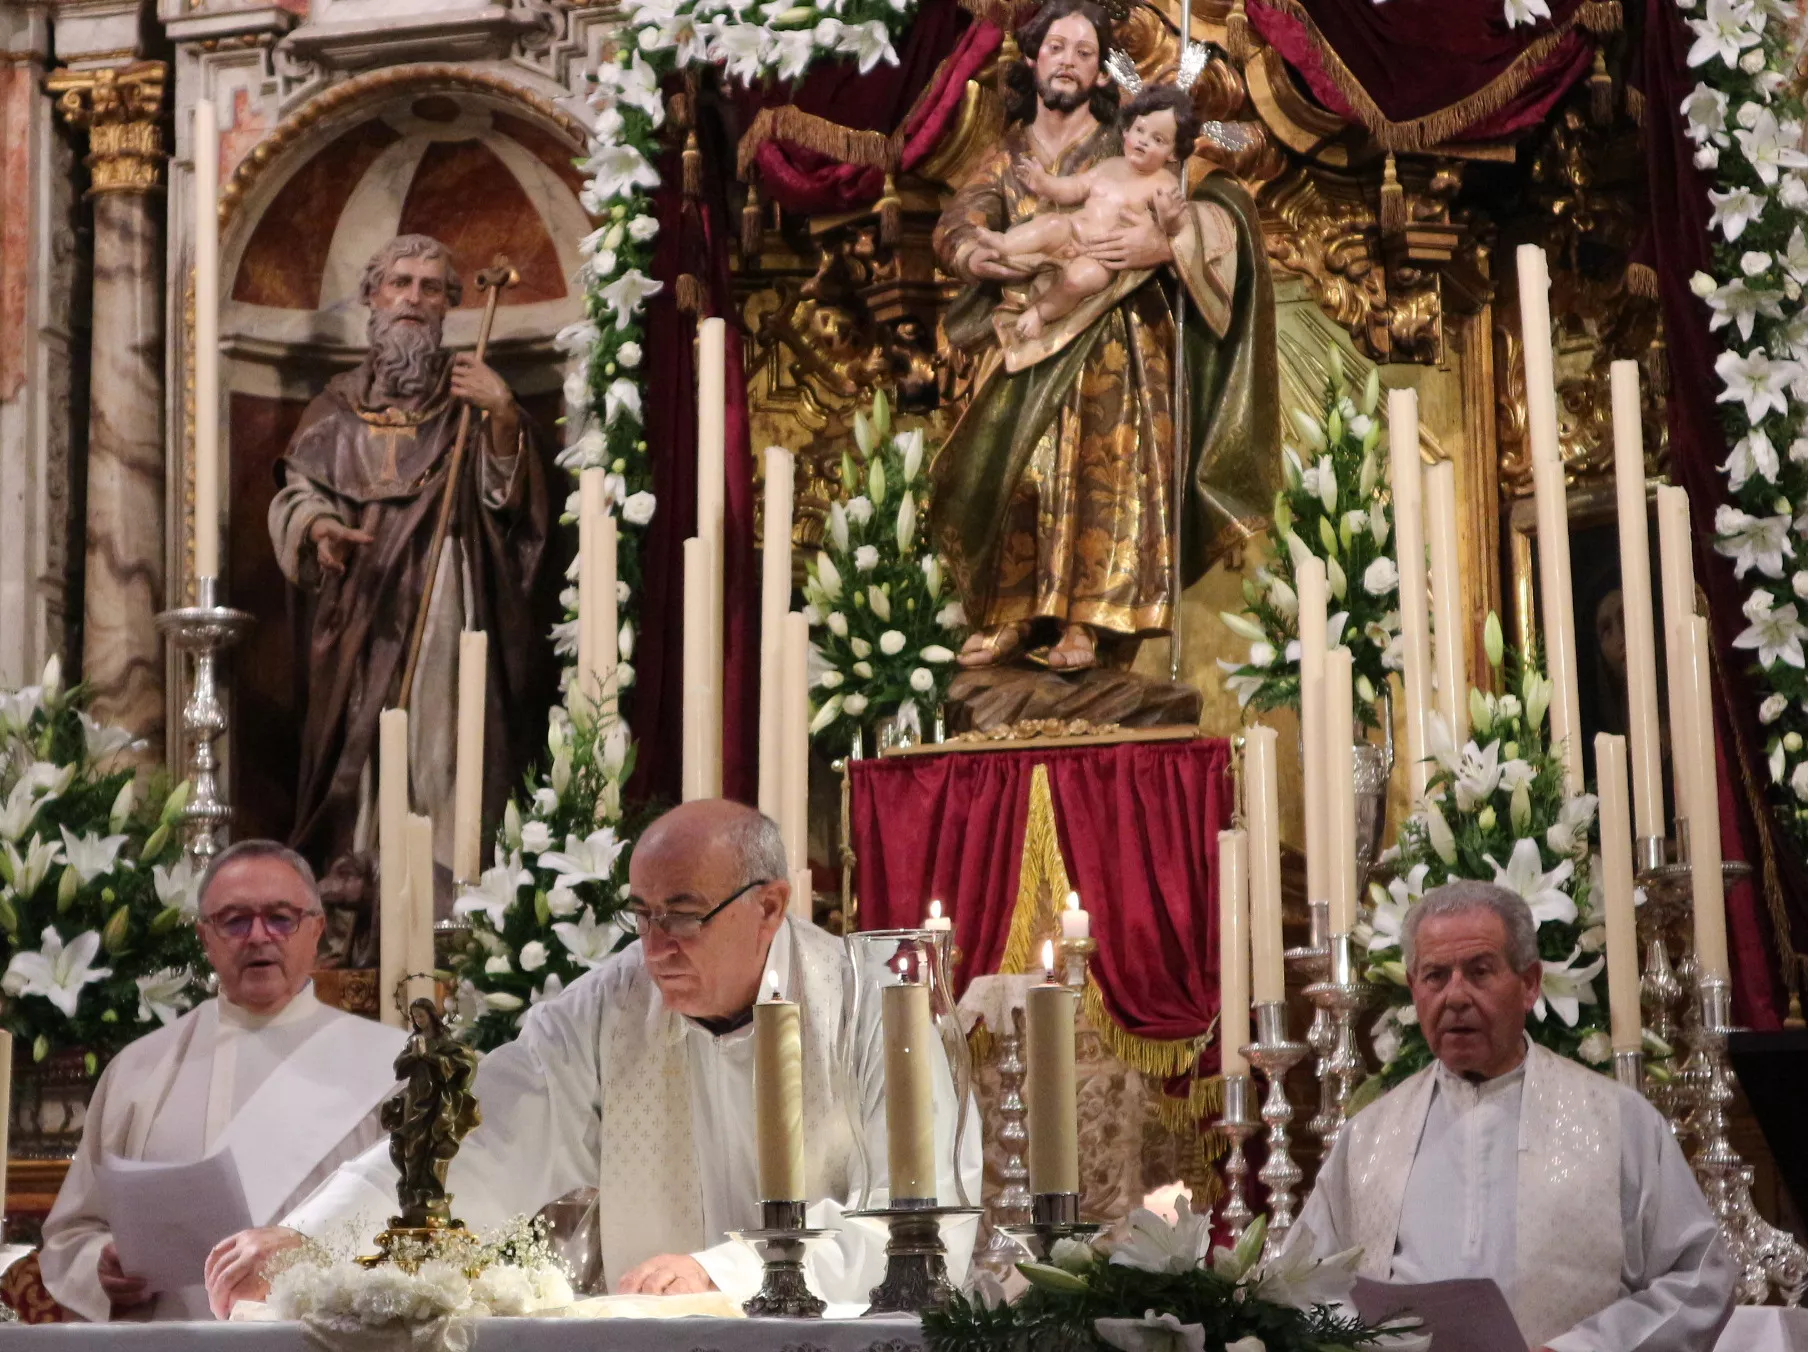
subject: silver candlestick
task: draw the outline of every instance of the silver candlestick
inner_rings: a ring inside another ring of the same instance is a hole
[[[214,743],[228,728],[228,717],[219,692],[215,668],[216,654],[233,645],[254,620],[250,614],[219,604],[219,578],[206,576],[197,580],[197,604],[158,613],[156,623],[172,645],[195,656],[194,677],[181,720],[189,745],[189,794],[183,813],[185,849],[194,868],[203,870],[218,850],[217,832],[229,822],[233,812],[220,793]]]
[[[939,1230],[942,1218],[979,1216],[982,1208],[967,1206],[942,1206],[932,1199],[902,1199],[895,1205],[847,1212],[851,1217],[884,1221],[889,1231],[883,1280],[869,1292],[868,1317],[890,1314],[916,1314],[946,1305],[955,1293],[946,1273],[946,1249]]]
[[[1718,1220],[1720,1232],[1740,1272],[1738,1287],[1741,1304],[1766,1304],[1774,1288],[1788,1306],[1798,1306],[1808,1285],[1808,1250],[1759,1215],[1749,1194],[1753,1172],[1731,1144],[1727,1131],[1726,1108],[1736,1097],[1736,1080],[1726,1055],[1726,1039],[1731,1027],[1729,983],[1718,977],[1699,982],[1699,1017],[1692,1033],[1694,1058],[1703,1064],[1703,1086],[1691,1126],[1700,1144],[1691,1164]]]
[[[1011,1009],[1010,1030],[997,1038],[997,1067],[999,1079],[998,1124],[995,1139],[1004,1158],[997,1172],[1002,1185],[989,1210],[992,1231],[985,1245],[975,1254],[975,1261],[995,1270],[1002,1277],[1021,1259],[1020,1244],[1011,1237],[1013,1228],[1027,1227],[1031,1218],[1031,1201],[1024,1151],[1027,1144],[1026,1109],[1022,1093],[1027,1068],[1023,1059],[1024,1009],[1017,1005]]]
[[[1328,1157],[1347,1120],[1349,1100],[1364,1076],[1366,1068],[1356,1042],[1355,1017],[1372,999],[1375,990],[1358,977],[1352,937],[1348,933],[1331,936],[1328,978],[1309,986],[1303,994],[1320,1010],[1329,1016],[1335,1034],[1331,1051],[1320,1063],[1320,1111],[1308,1128],[1321,1138],[1323,1155]]]
[[[825,1312],[826,1304],[807,1287],[803,1266],[808,1245],[839,1233],[835,1230],[805,1228],[806,1203],[799,1201],[761,1201],[762,1227],[756,1230],[731,1232],[731,1237],[751,1246],[763,1262],[763,1279],[760,1291],[742,1305],[749,1317],[818,1318]]]
[[[1615,1050],[1613,1055],[1614,1073],[1617,1081],[1623,1086],[1640,1093],[1646,1093],[1644,1081],[1644,1059],[1642,1051],[1635,1049],[1630,1050]]]
[[[1217,1129],[1230,1143],[1223,1168],[1226,1181],[1225,1199],[1220,1212],[1220,1219],[1234,1243],[1243,1233],[1255,1215],[1248,1203],[1247,1194],[1248,1161],[1244,1152],[1244,1143],[1260,1130],[1261,1124],[1250,1113],[1251,1079],[1247,1073],[1226,1075],[1224,1081],[1224,1112]]]
[[[1242,1050],[1247,1060],[1264,1074],[1268,1087],[1260,1115],[1268,1130],[1268,1157],[1256,1176],[1269,1190],[1269,1221],[1264,1255],[1278,1254],[1294,1219],[1295,1205],[1293,1190],[1303,1178],[1303,1171],[1292,1158],[1289,1126],[1294,1114],[1286,1092],[1285,1077],[1309,1052],[1306,1044],[1288,1039],[1285,1001],[1269,1001],[1254,1005],[1257,1040]]]
[[[1330,940],[1328,900],[1308,901],[1309,936],[1307,945],[1284,950],[1285,963],[1303,986],[1324,980],[1330,973]],[[1336,1032],[1329,1008],[1316,1007],[1305,1040],[1314,1058],[1314,1075],[1321,1081],[1321,1101],[1325,1062],[1335,1046]]]
[[[1063,1239],[1091,1240],[1102,1228],[1099,1224],[1080,1221],[1080,1195],[1076,1192],[1049,1192],[1035,1194],[1032,1200],[1030,1224],[1003,1227],[1004,1231],[1038,1262],[1047,1262],[1052,1256],[1055,1244]]]

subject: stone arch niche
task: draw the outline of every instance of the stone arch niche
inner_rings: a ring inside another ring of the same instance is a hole
[[[233,655],[236,710],[230,752],[237,835],[287,837],[293,824],[300,727],[306,699],[306,607],[278,568],[265,525],[278,461],[307,404],[331,376],[362,360],[369,313],[357,300],[361,274],[370,255],[396,233],[427,233],[447,244],[466,283],[462,303],[447,319],[444,342],[465,351],[475,344],[484,298],[471,279],[503,254],[522,276],[500,302],[487,359],[510,383],[536,427],[555,519],[564,475],[551,463],[560,444],[564,359],[553,338],[583,313],[577,244],[593,226],[578,200],[584,129],[549,101],[493,75],[449,66],[393,67],[338,85],[299,110],[248,152],[222,193],[222,337],[229,494],[225,546],[231,603],[255,614],[258,623]],[[557,597],[573,545],[556,535],[535,602],[541,634],[560,616]],[[557,667],[547,638],[540,695],[548,706],[556,696]]]

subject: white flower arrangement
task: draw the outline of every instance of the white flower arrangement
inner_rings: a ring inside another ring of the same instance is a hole
[[[1808,563],[1800,552],[1808,521],[1808,443],[1800,407],[1808,394],[1808,311],[1802,296],[1808,281],[1808,243],[1803,214],[1808,205],[1808,156],[1802,149],[1804,106],[1796,75],[1798,15],[1779,0],[1677,0],[1695,37],[1685,59],[1701,80],[1680,106],[1699,169],[1713,173],[1718,185],[1710,191],[1713,272],[1696,274],[1690,285],[1712,312],[1710,327],[1726,345],[1715,364],[1730,450],[1723,467],[1737,505],[1721,506],[1714,521],[1717,551],[1734,561],[1735,574],[1751,588],[1743,608],[1747,624],[1734,643],[1752,654],[1766,694],[1760,709],[1771,776],[1786,819],[1799,839],[1808,840],[1808,777],[1803,735],[1808,732],[1808,683],[1800,600],[1808,596]]]

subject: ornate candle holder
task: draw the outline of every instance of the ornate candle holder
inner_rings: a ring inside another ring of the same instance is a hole
[[[1736,1096],[1736,1080],[1726,1054],[1726,1037],[1731,1028],[1729,983],[1717,977],[1699,982],[1699,1016],[1692,1034],[1693,1060],[1701,1062],[1703,1087],[1690,1128],[1700,1143],[1691,1164],[1717,1218],[1720,1232],[1739,1271],[1739,1300],[1746,1304],[1766,1304],[1774,1287],[1786,1305],[1797,1306],[1808,1288],[1808,1252],[1790,1235],[1764,1221],[1749,1196],[1753,1172],[1731,1144],[1727,1131],[1726,1107]]]
[[[732,1232],[732,1237],[750,1246],[763,1261],[764,1275],[760,1291],[742,1305],[749,1317],[819,1318],[826,1309],[825,1303],[810,1291],[804,1278],[803,1263],[809,1244],[834,1236],[833,1230],[805,1228],[806,1203],[799,1201],[761,1201],[762,1227],[756,1230]]]
[[[196,870],[204,869],[218,850],[217,833],[233,816],[219,789],[214,741],[228,729],[228,717],[218,689],[215,667],[216,654],[232,646],[254,620],[250,614],[219,604],[219,579],[207,576],[197,580],[197,604],[159,612],[155,622],[172,645],[195,656],[194,676],[182,716],[183,729],[189,743],[189,797],[180,818],[184,824],[185,848]]]
[[[1615,1078],[1622,1086],[1640,1093],[1647,1093],[1644,1078],[1644,1057],[1641,1051],[1635,1050],[1615,1050],[1613,1056]]]
[[[1308,901],[1309,937],[1307,945],[1284,950],[1284,959],[1287,966],[1303,984],[1309,985],[1325,979],[1330,971],[1330,940],[1328,900]],[[1330,1010],[1317,1007],[1307,1033],[1306,1044],[1315,1058],[1314,1075],[1322,1079],[1324,1062],[1334,1047],[1336,1034]]]
[[[1256,1176],[1270,1191],[1269,1222],[1265,1252],[1269,1257],[1279,1252],[1294,1219],[1295,1203],[1293,1190],[1303,1178],[1303,1171],[1292,1158],[1289,1127],[1293,1114],[1284,1083],[1288,1072],[1308,1054],[1307,1045],[1287,1038],[1286,1007],[1283,1000],[1254,1005],[1257,1041],[1242,1049],[1247,1060],[1263,1073],[1269,1087],[1260,1114],[1268,1129],[1268,1157]]]
[[[1320,1111],[1307,1128],[1320,1137],[1324,1156],[1328,1156],[1347,1120],[1349,1102],[1366,1069],[1356,1042],[1355,1017],[1373,998],[1373,988],[1358,978],[1353,942],[1350,934],[1331,936],[1328,978],[1307,987],[1304,995],[1328,1016],[1334,1031],[1332,1049],[1320,1062]]]
[[[1063,984],[1076,991],[1083,991],[1086,983],[1090,959],[1097,952],[1098,942],[1091,938],[1072,938],[1064,937],[1059,941],[1064,973]]]
[[[1227,1075],[1224,1080],[1224,1112],[1217,1128],[1230,1144],[1223,1168],[1226,1181],[1225,1199],[1220,1212],[1220,1219],[1235,1243],[1256,1215],[1248,1204],[1247,1193],[1248,1162],[1244,1152],[1244,1143],[1261,1129],[1261,1123],[1249,1113],[1252,1085],[1249,1074]]]
[[[978,1216],[982,1208],[967,1206],[941,1206],[932,1200],[902,1199],[895,1205],[846,1213],[857,1218],[884,1220],[890,1230],[882,1282],[871,1290],[866,1317],[890,1314],[916,1314],[945,1306],[955,1293],[946,1272],[946,1249],[939,1230],[942,1217]]]
[[[1023,1057],[1025,1012],[1018,1006],[1012,1008],[1009,1031],[998,1034],[996,1055],[999,1080],[998,1127],[994,1138],[1004,1158],[997,1171],[1002,1184],[988,1211],[993,1227],[985,1245],[976,1251],[974,1260],[1004,1275],[1020,1257],[1020,1243],[1015,1232],[1030,1226],[1032,1202],[1024,1153],[1027,1144],[1026,1107],[1022,1094],[1027,1069]]]
[[[1080,1200],[1078,1192],[1049,1192],[1035,1194],[1032,1199],[1030,1224],[1000,1227],[1003,1231],[1037,1262],[1048,1261],[1057,1242],[1063,1239],[1089,1240],[1101,1230],[1100,1224],[1080,1221]]]

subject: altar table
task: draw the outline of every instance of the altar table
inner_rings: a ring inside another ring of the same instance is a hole
[[[601,1319],[499,1318],[473,1321],[470,1352],[922,1352],[924,1345],[918,1321],[913,1318],[881,1318],[850,1320],[764,1320],[701,1318],[663,1319]],[[320,1352],[320,1343],[310,1343],[296,1323],[168,1323],[152,1324],[0,1326],[0,1352]]]

